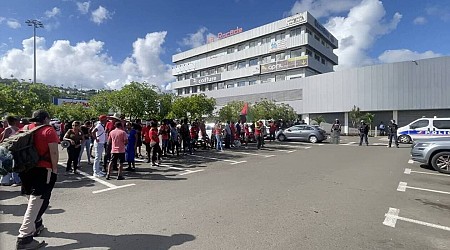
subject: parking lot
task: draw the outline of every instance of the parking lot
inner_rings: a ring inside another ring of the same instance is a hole
[[[136,172],[127,172],[124,181],[98,179],[91,176],[92,168],[84,163],[81,175],[60,175],[52,197],[50,208],[44,218],[47,229],[40,238],[47,242],[50,249],[262,249],[449,249],[450,217],[450,176],[441,174],[409,161],[410,145],[403,145],[399,148],[386,148],[387,142],[382,138],[370,138],[370,146],[358,146],[357,137],[342,137],[341,145],[332,145],[327,143],[277,142],[267,142],[263,150],[256,150],[256,145],[218,152],[214,150],[199,150],[192,156],[188,155],[164,159],[161,167],[151,167],[149,163],[138,162]],[[17,233],[25,208],[25,198],[20,196],[17,187],[0,187],[1,215],[0,249],[13,249]]]

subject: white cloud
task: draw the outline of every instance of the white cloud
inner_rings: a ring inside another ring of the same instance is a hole
[[[17,20],[13,19],[8,19],[10,20],[6,20],[8,21],[6,22],[9,27],[13,29],[16,29],[21,27],[21,25]]]
[[[109,11],[105,8],[103,6],[99,6],[96,10],[92,11],[91,16],[91,20],[95,23],[99,25],[107,20],[112,18],[113,13]]]
[[[196,33],[192,33],[187,35],[180,43],[182,45],[192,48],[198,47],[205,44],[207,40],[208,39],[212,37],[215,39],[217,38],[214,34],[210,33],[207,33],[208,29],[205,27],[201,27]]]
[[[337,70],[350,68],[358,66],[369,65],[375,63],[375,59],[369,57],[368,52],[374,45],[377,39],[395,30],[402,17],[400,13],[395,13],[390,21],[385,20],[386,11],[381,1],[377,0],[363,0],[357,5],[351,8],[347,17],[333,17],[329,19],[325,26],[339,41],[339,48],[334,51],[339,57],[339,64],[336,68]]]
[[[1,23],[7,19],[5,17],[1,17],[0,15],[0,24],[3,24]]]
[[[362,0],[335,0],[331,1],[327,0],[303,0],[301,1],[296,1],[293,6],[290,12],[291,15],[302,12],[307,11],[311,13],[315,18],[327,17],[332,14],[336,14],[348,11],[349,10],[360,2]]]
[[[37,81],[49,84],[71,86],[76,85],[85,88],[101,89],[102,88],[119,88],[131,81],[147,82],[159,86],[163,85],[174,80],[171,74],[171,67],[161,62],[160,55],[165,52],[162,46],[167,32],[156,32],[147,34],[145,38],[138,38],[133,44],[133,51],[132,55],[119,64],[115,64],[110,56],[104,52],[104,43],[100,41],[92,40],[71,45],[69,41],[65,40],[58,40],[53,43],[50,48],[45,48],[45,39],[41,37],[36,37],[37,47]],[[23,41],[23,48],[8,50],[0,59],[0,77],[7,77],[12,74],[20,79],[27,79],[32,78],[33,72],[33,37]]]
[[[45,11],[45,15],[47,18],[51,18],[56,16],[60,14],[61,12],[59,8],[55,7],[51,10],[49,10]]]
[[[426,10],[426,12],[429,16],[441,18],[440,19],[445,22],[450,21],[450,7],[447,5],[435,5],[437,6],[428,7]]]
[[[406,49],[400,49],[398,50],[388,50],[381,54],[378,58],[378,60],[382,63],[389,63],[407,61],[411,61],[415,60],[431,58],[443,56],[441,54],[433,52],[434,51],[426,51],[422,53],[417,52]]]
[[[81,14],[87,14],[89,11],[90,5],[90,1],[86,2],[76,2],[78,10]]]
[[[413,20],[414,25],[415,24],[418,25],[422,25],[426,23],[427,21],[428,20],[424,17],[420,16],[416,18]]]

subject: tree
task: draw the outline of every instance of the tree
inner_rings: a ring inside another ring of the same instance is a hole
[[[349,111],[349,116],[353,127],[356,127],[356,123],[357,125],[360,120],[361,120],[362,114],[359,107],[355,107],[357,106],[355,104],[354,106],[350,112]]]
[[[316,125],[319,125],[320,127],[321,123],[326,122],[325,118],[323,116],[319,115],[319,116],[313,118],[312,120],[318,124]]]
[[[174,117],[178,118],[185,117],[185,118],[198,119],[202,118],[204,116],[211,116],[215,106],[216,102],[214,98],[209,98],[203,93],[199,95],[194,94],[190,96],[184,97],[178,97],[173,101],[171,114],[167,115],[170,117],[174,118]]]
[[[168,116],[172,108],[173,101],[175,97],[174,94],[165,94],[167,93],[159,95],[158,99],[159,105],[159,119],[168,118]]]
[[[261,100],[263,101],[258,102],[251,106],[251,115],[253,120],[268,119],[272,119],[277,120],[282,119],[286,121],[292,121],[296,119],[297,115],[292,107],[287,104],[282,103],[277,105],[274,101],[266,99]]]
[[[221,121],[238,121],[240,117],[239,117],[243,107],[245,103],[243,102],[245,101],[233,101],[228,103],[219,110],[218,114]]]
[[[102,91],[101,91],[90,99],[89,102],[90,107],[95,110],[96,113],[103,114],[108,114],[109,112],[113,107],[112,100],[114,97],[114,92],[104,90]]]
[[[158,99],[158,95],[153,89],[153,88],[146,83],[132,82],[129,84],[124,86],[121,90],[114,93],[114,97],[112,100],[113,107],[116,107],[118,112],[119,111],[131,119],[140,117],[149,118],[158,118],[159,112]]]
[[[61,120],[65,120],[74,121],[74,120],[83,122],[84,121],[98,116],[98,114],[95,110],[90,108],[86,108],[83,104],[79,103],[65,103],[67,104],[59,105],[51,105],[49,108],[49,112],[51,116],[57,118]]]

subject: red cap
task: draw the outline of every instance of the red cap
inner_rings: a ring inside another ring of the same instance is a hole
[[[99,118],[99,120],[106,120],[107,118],[107,116],[105,115],[100,115]]]

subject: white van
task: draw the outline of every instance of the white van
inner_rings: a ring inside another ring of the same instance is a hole
[[[433,118],[421,118],[416,120],[405,126],[398,128],[397,133],[399,142],[404,143],[409,143],[414,140],[423,139],[443,137],[450,137],[450,118],[439,118],[435,117]]]

